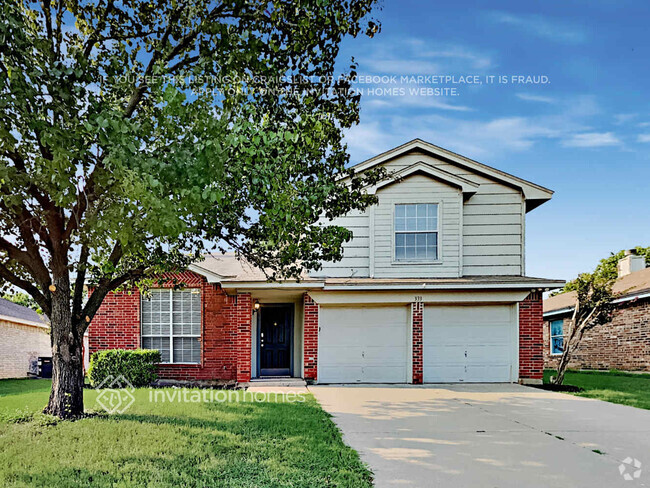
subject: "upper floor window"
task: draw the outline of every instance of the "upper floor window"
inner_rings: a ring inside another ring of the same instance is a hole
[[[395,205],[394,223],[395,261],[434,261],[438,259],[438,204],[399,204]]]
[[[564,347],[563,324],[564,321],[561,319],[559,320],[555,320],[550,322],[550,340],[551,354],[555,355],[559,355],[563,353]]]
[[[199,289],[174,290],[170,289],[153,289],[150,299],[143,297],[141,303],[141,346],[145,349],[156,349],[160,351],[164,363],[200,363],[201,307],[201,295]]]

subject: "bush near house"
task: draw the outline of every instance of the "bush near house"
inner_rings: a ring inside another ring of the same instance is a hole
[[[89,380],[94,388],[109,378],[116,378],[121,376],[128,381],[135,387],[140,387],[149,385],[157,379],[157,366],[161,361],[161,355],[159,351],[155,350],[145,350],[141,349],[133,350],[126,350],[115,349],[111,350],[100,351],[92,354],[88,374]]]

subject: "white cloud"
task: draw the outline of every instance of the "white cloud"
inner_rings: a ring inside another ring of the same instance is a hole
[[[650,134],[639,134],[637,140],[641,143],[650,143]]]
[[[638,114],[634,113],[623,113],[619,114],[615,114],[614,116],[615,124],[620,125],[632,120],[638,116]]]
[[[515,96],[520,99],[525,101],[529,101],[545,103],[552,104],[557,102],[554,98],[545,96],[531,94],[521,93],[517,93]]]
[[[363,55],[358,57],[360,73],[408,75],[417,74],[453,74],[459,72],[475,72],[479,74],[484,72],[493,66],[493,61],[488,54],[480,50],[457,44],[437,43],[416,38],[397,39],[393,38],[382,38],[372,45]]]
[[[561,20],[535,15],[515,15],[507,12],[497,11],[487,13],[488,18],[494,22],[513,26],[532,34],[552,41],[576,44],[585,42],[588,37],[587,31],[581,26]]]
[[[554,128],[552,123],[521,117],[503,117],[485,121],[475,120],[460,120],[452,117],[435,115],[420,116],[392,116],[384,126],[376,121],[361,124],[348,131],[346,137],[354,162],[358,162],[415,138],[420,138],[467,156],[479,159],[511,152],[521,152],[529,149],[539,140],[560,137],[563,132],[559,129]]]
[[[563,142],[563,146],[574,147],[596,147],[611,146],[620,144],[622,142],[611,132],[593,132],[589,133],[575,134]]]

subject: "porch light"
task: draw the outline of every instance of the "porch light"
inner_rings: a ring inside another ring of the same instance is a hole
[[[254,302],[254,303],[253,307],[255,311],[259,310],[260,306],[259,300],[256,299]]]

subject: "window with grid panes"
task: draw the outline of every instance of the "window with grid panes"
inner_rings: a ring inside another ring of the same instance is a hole
[[[394,212],[394,257],[395,261],[434,261],[438,259],[438,204],[421,204],[396,204]]]
[[[150,297],[142,297],[141,306],[141,345],[143,349],[156,349],[160,351],[163,363],[199,363],[201,356],[200,340],[201,332],[201,294],[199,289],[174,290],[170,289],[153,289]]]

